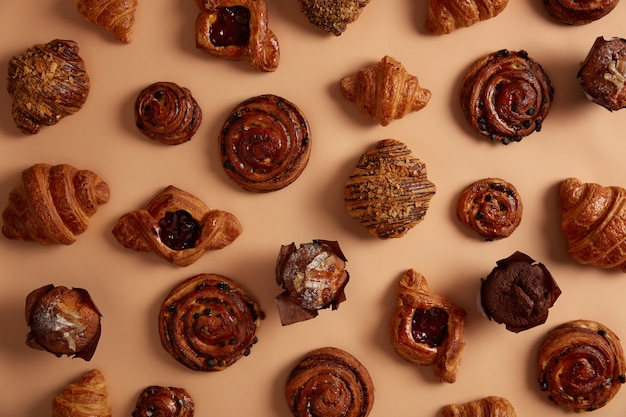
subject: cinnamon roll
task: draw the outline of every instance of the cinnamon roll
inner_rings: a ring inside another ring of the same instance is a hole
[[[135,102],[135,119],[136,125],[140,132],[149,138],[167,145],[176,145],[189,141],[199,128],[202,118],[201,108],[189,89],[172,82],[156,82],[145,87],[138,95]]]
[[[264,315],[258,304],[244,289],[241,285],[229,278],[215,274],[200,274],[183,281],[170,292],[162,304],[159,315],[159,330],[161,342],[165,350],[180,363],[193,370],[202,371],[220,371],[226,369],[244,356],[248,356],[257,339],[256,332]]]
[[[556,20],[561,23],[571,25],[582,25],[590,23],[599,19],[610,13],[618,4],[620,0],[543,0],[543,3],[548,13]]]
[[[522,221],[523,206],[520,194],[512,184],[499,178],[485,178],[475,182],[463,190],[457,201],[456,211],[458,219],[466,226],[474,231],[487,240],[495,240],[510,236],[517,228]]]
[[[550,79],[539,63],[529,57],[526,51],[510,51],[505,49],[483,56],[473,64],[463,78],[460,94],[460,104],[466,118],[473,130],[495,142],[506,144],[519,141],[534,132],[539,132],[551,106],[554,94]]]
[[[288,406],[295,417],[319,416],[366,417],[371,411],[374,401],[374,389],[373,382],[369,373],[363,364],[355,357],[342,349],[331,347],[323,347],[307,353],[288,375],[285,388],[285,394]]]
[[[247,99],[235,107],[227,118],[219,135],[219,152],[224,170],[230,179],[247,191],[258,192],[269,192],[281,189],[295,181],[302,173],[308,162],[311,149],[311,141],[309,124],[305,116],[297,106],[284,98],[269,93]]]
[[[299,0],[301,11],[306,17],[310,23],[322,29],[326,32],[334,35],[339,36],[347,29],[348,25],[356,21],[360,15],[364,7],[368,4],[370,0],[344,0],[340,1],[330,0]]]
[[[621,343],[617,335],[603,324],[590,320],[581,319],[564,323],[550,331],[540,345],[537,356],[538,380],[541,390],[547,392],[549,400],[567,410],[574,411],[593,411],[606,405],[617,393],[626,380],[626,364]]]
[[[149,417],[153,416],[170,417],[193,417],[195,408],[194,402],[185,389],[176,387],[148,386],[140,394],[137,399],[135,408],[131,415],[134,417]]]

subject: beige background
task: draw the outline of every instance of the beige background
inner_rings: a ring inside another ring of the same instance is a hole
[[[195,49],[193,31],[197,9],[193,0],[150,0],[139,2],[132,45],[123,45],[79,16],[71,0],[0,1],[0,59],[4,73],[9,58],[35,44],[58,38],[77,40],[92,80],[91,94],[82,111],[28,138],[13,126],[5,80],[0,95],[0,193],[4,200],[24,169],[35,163],[67,163],[99,173],[112,187],[111,199],[93,218],[89,230],[71,247],[48,247],[0,239],[0,415],[5,417],[48,416],[52,395],[90,368],[101,368],[107,381],[115,416],[130,415],[139,391],[151,384],[185,387],[194,399],[198,416],[290,416],[282,395],[286,375],[303,354],[320,346],[336,346],[353,353],[370,370],[377,391],[372,416],[433,417],[447,403],[473,400],[491,394],[509,398],[521,416],[555,416],[567,414],[546,400],[535,382],[534,361],[538,342],[549,329],[569,319],[596,319],[626,338],[624,307],[626,275],[577,265],[567,255],[556,203],[556,183],[570,175],[607,185],[626,185],[625,151],[626,111],[611,113],[585,99],[576,79],[577,69],[597,36],[624,36],[625,8],[621,4],[604,19],[582,27],[565,27],[550,20],[539,0],[513,0],[499,17],[438,38],[425,32],[426,0],[373,0],[340,38],[325,34],[304,19],[296,0],[268,0],[269,24],[280,40],[281,61],[276,73],[256,73],[244,63],[219,60]],[[168,291],[185,278],[204,272],[220,273],[239,281],[258,299],[267,316],[258,331],[259,341],[250,355],[221,373],[194,373],[173,360],[160,346],[156,325],[158,307]],[[222,172],[216,150],[216,136],[229,110],[245,98],[264,93],[278,94],[296,103],[308,117],[313,132],[311,163],[296,182],[279,192],[257,195],[240,190]],[[495,145],[469,131],[457,104],[460,79],[470,64],[480,56],[502,48],[526,50],[550,75],[557,94],[543,131],[510,146]],[[382,241],[370,235],[344,212],[343,185],[360,154],[384,137],[404,141],[428,167],[428,175],[438,188],[424,221],[400,239]],[[170,183],[195,194],[212,207],[233,212],[244,224],[244,233],[231,247],[208,253],[188,268],[175,267],[150,254],[138,254],[120,247],[110,232],[118,217],[147,203],[157,192]],[[405,363],[393,353],[385,331],[394,302],[393,290],[401,273],[410,267],[424,273],[433,289],[468,310],[465,338],[467,344],[456,384],[435,382],[431,369]],[[337,311],[325,310],[314,320],[281,328],[273,298],[280,292],[272,273],[280,245],[317,239],[338,240],[347,257],[351,279],[346,291],[348,299]],[[61,358],[25,347],[24,297],[32,290],[48,283],[88,289],[103,314],[103,334],[93,360]],[[480,278],[517,249],[548,266],[563,291],[546,324],[516,335],[479,315],[474,305]],[[339,79],[381,59],[386,53],[398,59],[434,94],[426,108],[384,128],[368,121],[338,92]],[[192,141],[172,148],[148,141],[134,127],[133,105],[137,92],[154,81],[173,81],[189,88],[203,108],[203,123]],[[463,229],[453,214],[457,194],[471,181],[496,175],[516,184],[526,207],[521,226],[509,239],[486,243]],[[611,403],[593,416],[616,416],[626,409],[625,387]]]

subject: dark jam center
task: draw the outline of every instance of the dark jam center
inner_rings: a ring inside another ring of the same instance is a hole
[[[219,7],[215,16],[215,21],[211,24],[209,32],[210,40],[213,45],[217,47],[230,46],[247,46],[250,33],[250,11],[246,7],[240,6],[232,6],[230,7]]]
[[[437,347],[442,345],[448,335],[448,313],[444,310],[438,307],[434,307],[429,309],[416,309],[412,319],[412,336],[415,341],[419,343],[424,343],[431,347]]]
[[[174,250],[182,250],[194,247],[200,231],[200,227],[186,210],[179,210],[175,212],[167,212],[163,218],[159,220],[160,234],[160,239],[165,245]]]

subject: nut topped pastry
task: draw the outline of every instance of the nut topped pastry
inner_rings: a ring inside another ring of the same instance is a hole
[[[597,37],[582,65],[577,76],[584,92],[591,101],[611,111],[616,111],[626,107],[626,39],[614,37],[607,40],[602,37]]]
[[[349,24],[357,20],[361,13],[363,8],[368,4],[370,0],[299,0],[302,12],[311,23],[327,32],[336,36],[340,36],[347,28]]]

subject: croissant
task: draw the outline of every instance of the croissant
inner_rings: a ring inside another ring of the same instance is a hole
[[[140,394],[137,399],[135,408],[131,415],[133,417],[146,417],[151,416],[174,417],[193,417],[194,413],[195,405],[192,399],[185,389],[175,387],[147,386]]]
[[[86,231],[91,217],[96,213],[98,206],[108,201],[110,191],[108,185],[92,171],[78,169],[66,164],[55,165],[37,164],[23,171],[19,182],[9,195],[9,203],[2,215],[3,221],[2,232],[4,236],[10,239],[36,242],[44,245],[63,244],[68,245],[74,243],[79,235]]]
[[[626,273],[626,189],[616,186],[605,187],[594,183],[584,183],[575,178],[568,178],[560,183],[558,201],[561,213],[561,228],[568,242],[568,251],[571,257],[580,264],[588,264],[605,269],[614,268]]]
[[[138,6],[138,0],[75,0],[76,7],[81,15],[91,22],[111,33],[117,41],[127,44],[131,43],[132,32],[135,21],[135,13]]]
[[[111,417],[112,413],[111,407],[104,377],[101,371],[94,369],[83,375],[76,381],[68,385],[58,394],[52,399],[52,417]]]
[[[83,60],[80,56],[78,44],[74,41],[56,39],[46,44],[38,44],[28,49],[22,54],[14,56],[10,59],[8,66],[8,79],[7,90],[12,99],[12,116],[16,125],[23,133],[31,135],[39,132],[42,125],[49,126],[54,125],[67,116],[74,114],[80,110],[86,102],[90,89],[90,79]]]
[[[370,67],[361,70],[356,74],[345,77],[340,80],[340,88],[344,98],[356,104],[360,111],[369,118],[376,121],[385,126],[395,119],[399,119],[411,112],[419,111],[427,105],[431,97],[431,92],[427,89],[421,87],[417,77],[408,73],[402,64],[393,57],[385,56],[381,61]]]
[[[145,209],[135,210],[122,216],[113,228],[112,233],[121,245],[138,252],[152,252],[171,263],[182,267],[189,266],[200,258],[206,250],[214,250],[221,249],[231,244],[243,231],[242,225],[234,215],[224,211],[211,209],[194,195],[170,185],[152,199]]]
[[[232,60],[241,60],[246,61],[255,69],[273,73],[277,69],[280,59],[280,54],[278,38],[268,26],[267,6],[265,0],[195,0],[201,11],[197,18],[195,31],[196,41],[196,47],[214,56]]]
[[[428,31],[436,35],[448,34],[457,29],[471,26],[478,22],[492,18],[500,14],[508,4],[508,0],[430,0],[428,10],[428,16],[424,25]]]
[[[494,396],[489,396],[478,400],[460,404],[452,404],[442,407],[442,413],[443,417],[516,417],[516,412],[510,401],[502,397]]]
[[[398,284],[396,292],[396,303],[388,328],[390,340],[395,351],[400,357],[414,364],[434,367],[435,374],[441,382],[455,383],[461,359],[461,354],[465,344],[463,340],[464,322],[467,312],[443,297],[432,293],[424,276],[414,270],[410,269],[403,274]]]

